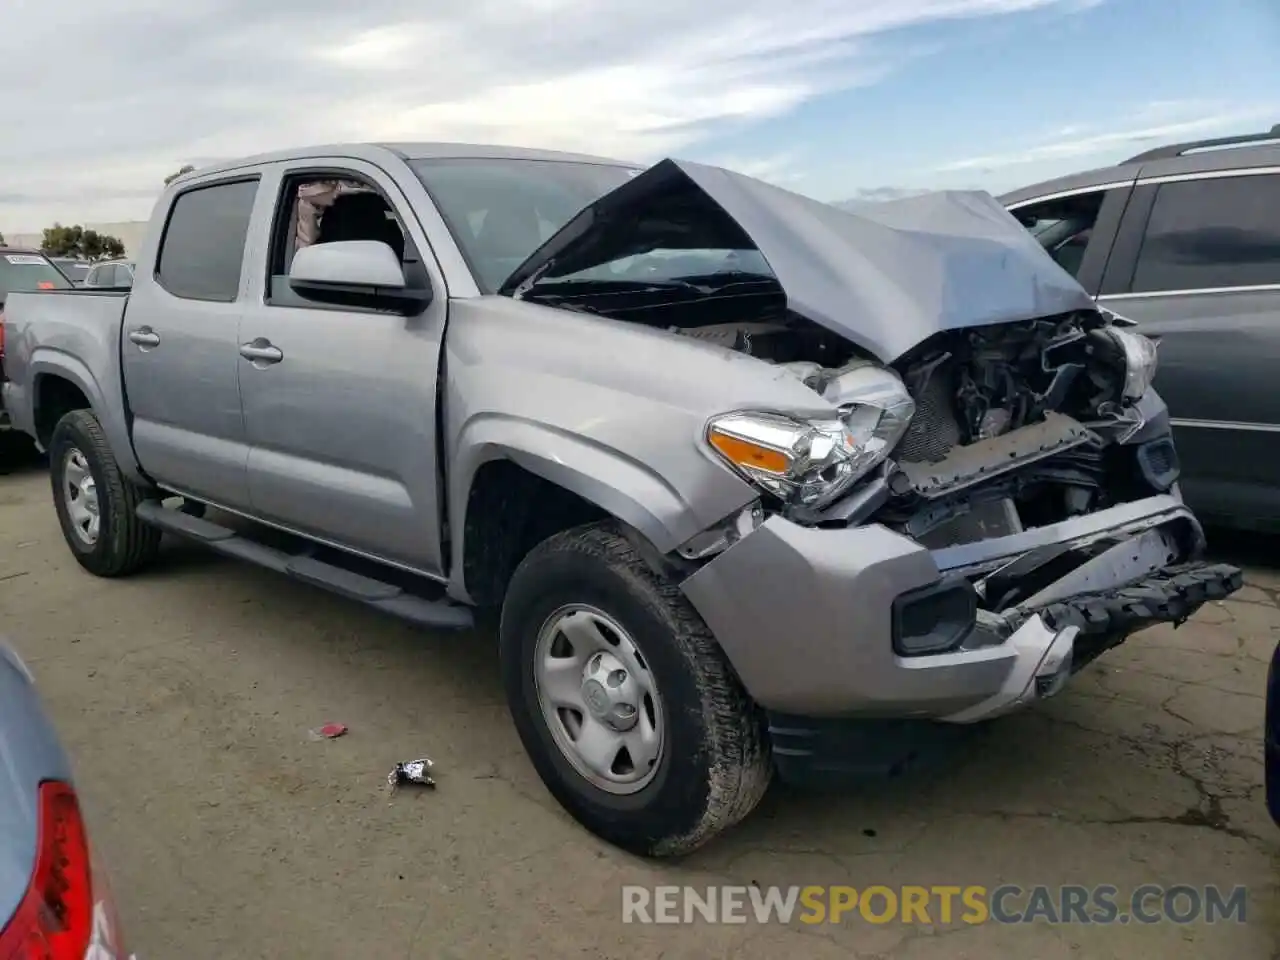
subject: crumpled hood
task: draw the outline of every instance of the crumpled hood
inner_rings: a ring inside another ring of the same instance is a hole
[[[888,363],[937,332],[1097,309],[1089,295],[990,194],[978,191],[938,192],[844,210],[724,169],[670,158],[651,167],[590,205],[529,257],[499,291],[510,296],[544,272],[558,276],[652,249],[758,248],[781,285],[790,310],[847,338]]]

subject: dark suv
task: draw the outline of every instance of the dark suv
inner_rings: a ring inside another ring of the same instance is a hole
[[[1160,339],[1157,388],[1170,407],[1182,464],[1182,491],[1189,504],[1207,520],[1242,527],[1280,527],[1280,239],[1280,127],[1263,133],[1178,144],[1150,150],[1115,166],[1048,181],[999,198],[1041,241],[1048,251],[1105,306],[1137,322],[1141,330]]]

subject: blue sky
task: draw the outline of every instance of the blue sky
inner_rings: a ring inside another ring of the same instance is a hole
[[[1120,161],[1155,143],[1266,129],[1280,122],[1280,3],[1275,0],[1107,0],[1094,4],[1064,4],[1020,13],[920,24],[874,38],[875,59],[883,58],[885,76],[869,84],[816,97],[783,115],[707,138],[691,152],[701,157],[726,159],[824,199],[838,199],[883,186],[906,188],[979,187],[997,192],[1065,173]]]
[[[720,163],[830,201],[884,188],[980,187],[998,192],[1062,173],[1118,161],[1153,143],[1267,128],[1280,121],[1280,0],[429,0],[274,0],[116,0],[111,4],[41,4],[0,2],[0,59],[10,76],[42,78],[6,103],[7,129],[22,132],[0,141],[0,231],[18,233],[51,224],[147,218],[163,177],[180,166],[319,142],[445,140],[567,149],[644,161],[676,156]],[[76,70],[48,71],[49,62],[75,63]]]

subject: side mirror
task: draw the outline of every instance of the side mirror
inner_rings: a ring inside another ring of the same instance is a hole
[[[342,304],[356,304],[393,302],[403,306],[421,306],[430,301],[431,291],[411,288],[407,285],[401,262],[390,246],[380,241],[354,240],[317,244],[303,248],[295,253],[288,274],[289,285],[298,295],[311,299]]]

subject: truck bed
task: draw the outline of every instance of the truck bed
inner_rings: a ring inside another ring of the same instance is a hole
[[[123,410],[120,345],[123,320],[129,294],[127,290],[77,289],[10,294],[4,306],[6,379],[4,403],[14,427],[37,437],[32,391],[43,373],[57,373],[78,386],[102,417]]]

